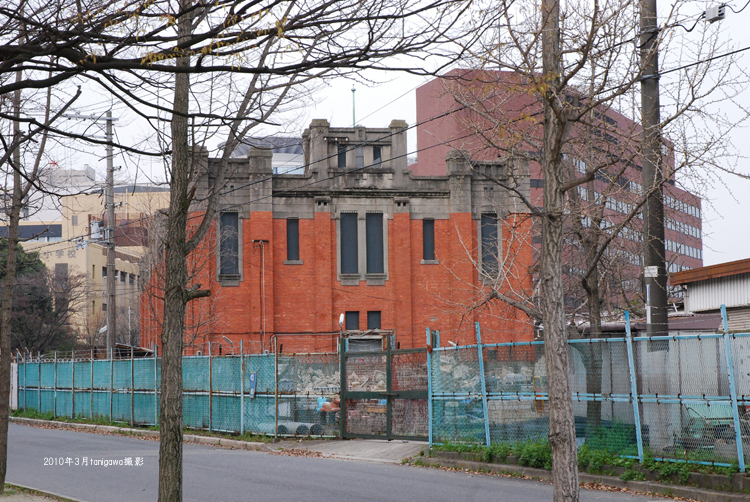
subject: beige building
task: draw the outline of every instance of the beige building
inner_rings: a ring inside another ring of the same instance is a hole
[[[68,277],[71,283],[79,284],[70,305],[76,312],[71,316],[73,327],[82,343],[97,345],[103,343],[104,336],[100,331],[106,324],[107,306],[107,249],[105,243],[106,214],[102,190],[91,193],[61,197],[61,219],[57,222],[21,221],[21,238],[31,239],[22,244],[27,251],[38,251],[42,260],[57,278]],[[116,341],[129,344],[138,343],[140,274],[139,264],[149,244],[149,224],[152,216],[169,204],[169,192],[167,188],[149,186],[129,185],[115,188],[115,212],[117,337]]]

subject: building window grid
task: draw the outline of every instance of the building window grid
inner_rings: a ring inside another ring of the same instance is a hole
[[[680,254],[694,258],[702,260],[702,250],[685,244],[666,239],[665,242],[665,248],[670,251],[674,253]]]
[[[668,195],[664,195],[664,201],[665,205],[670,208],[697,218],[701,218],[701,210],[697,207],[687,203],[675,198]]]
[[[677,221],[670,218],[665,218],[665,227],[667,228],[699,239],[702,238],[702,234],[701,229],[698,228],[683,222]]]

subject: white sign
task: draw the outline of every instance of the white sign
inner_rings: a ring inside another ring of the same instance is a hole
[[[656,266],[648,266],[644,268],[644,277],[647,278],[654,278],[658,277],[658,267]]]

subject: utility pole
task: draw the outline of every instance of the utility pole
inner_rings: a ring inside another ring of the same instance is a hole
[[[116,331],[116,289],[115,248],[115,220],[114,185],[113,146],[112,116],[111,110],[107,110],[106,116],[107,158],[107,166],[106,195],[105,202],[107,213],[107,228],[106,232],[107,248],[107,293],[108,297],[107,312],[107,343],[106,345],[108,353],[114,347]]]
[[[116,282],[115,259],[115,248],[114,183],[113,148],[113,122],[119,119],[112,117],[111,110],[108,110],[104,118],[94,115],[64,114],[63,117],[90,120],[96,122],[104,120],[106,124],[106,142],[107,174],[105,192],[105,205],[107,216],[107,227],[105,231],[105,240],[107,247],[107,315],[106,338],[106,353],[111,354],[115,343],[116,325]]]
[[[667,293],[667,280],[665,264],[665,243],[663,198],[662,189],[664,180],[662,146],[660,127],[659,75],[658,62],[658,51],[659,29],[657,25],[656,0],[640,0],[640,56],[642,68],[641,87],[641,99],[643,136],[642,141],[643,150],[642,171],[644,192],[648,194],[644,219],[645,261],[644,275],[646,292],[647,336],[664,335],[668,334]]]

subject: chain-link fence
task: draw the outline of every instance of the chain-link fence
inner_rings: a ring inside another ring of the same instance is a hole
[[[183,357],[183,416],[185,427],[239,433],[333,436],[339,433],[338,416],[322,411],[324,403],[332,401],[340,391],[339,354],[292,354],[288,355],[262,354],[263,355],[189,356]],[[42,357],[19,359],[19,407],[55,416],[97,418],[143,425],[158,424],[161,380],[161,358],[101,359],[72,360],[68,352],[68,358]]]
[[[750,461],[750,334],[719,334],[672,333],[668,336],[570,340],[568,352],[577,441],[591,448],[629,457],[667,459],[719,465],[738,464],[743,471],[745,461]],[[526,442],[546,438],[549,430],[547,379],[544,341],[434,348],[430,360],[430,442],[463,442],[482,444]]]

